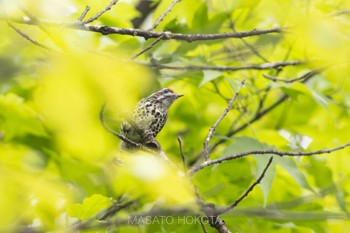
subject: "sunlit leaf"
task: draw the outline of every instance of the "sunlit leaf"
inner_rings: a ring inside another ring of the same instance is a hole
[[[175,167],[173,167],[165,161],[160,160],[151,156],[151,155],[141,153],[131,156],[127,154],[122,157],[123,166],[115,168],[118,175],[115,182],[116,188],[126,191],[132,195],[140,196],[147,195],[152,199],[156,199],[161,198],[165,203],[184,205],[193,204],[194,199],[190,184],[188,182],[187,178],[182,171]]]
[[[219,78],[222,74],[222,72],[217,71],[213,71],[207,70],[209,71],[203,71],[204,76],[203,79],[199,85],[199,87],[200,87],[211,81],[217,79],[215,78]]]
[[[84,200],[82,204],[68,204],[67,207],[67,212],[71,217],[75,217],[84,220],[92,217],[100,211],[110,206],[112,204],[111,203],[110,199],[104,196],[97,194],[96,194],[84,199]]]
[[[42,137],[47,136],[47,134],[42,122],[39,118],[39,115],[24,102],[24,99],[14,94],[10,93],[6,95],[0,96],[0,110],[1,108],[0,117],[0,130],[5,135],[5,139],[9,140],[17,136],[18,137],[24,136],[28,134]]]

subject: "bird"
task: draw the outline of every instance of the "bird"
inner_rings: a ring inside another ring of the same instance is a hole
[[[151,150],[161,150],[161,147],[159,143],[155,138],[162,129],[167,121],[168,115],[168,110],[175,100],[176,100],[184,95],[175,93],[172,89],[168,88],[163,88],[140,100],[136,105],[130,117],[122,122],[120,129],[120,134],[135,143],[133,144],[126,141],[122,141],[119,148],[123,151],[134,151],[140,149],[134,144],[136,143],[145,147]]]

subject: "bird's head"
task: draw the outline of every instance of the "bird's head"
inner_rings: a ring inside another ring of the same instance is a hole
[[[182,94],[177,94],[172,90],[169,88],[164,88],[157,91],[150,96],[150,98],[153,98],[160,102],[164,108],[169,108],[175,100],[183,96]]]

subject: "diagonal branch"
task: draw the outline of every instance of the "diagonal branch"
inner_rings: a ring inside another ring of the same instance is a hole
[[[103,10],[99,12],[94,16],[86,20],[81,22],[83,24],[87,24],[92,22],[96,20],[107,11],[112,9],[111,8],[120,0],[112,0]]]
[[[259,49],[257,49],[245,40],[246,39],[241,38],[241,40],[243,43],[245,45],[258,57],[263,61],[266,62],[270,62],[263,56],[262,56],[258,50]],[[231,17],[229,20],[229,26],[233,32],[237,31],[235,29],[234,22]]]
[[[32,43],[40,47],[50,51],[55,51],[55,50],[34,39],[29,36],[29,35],[25,33],[15,26],[9,21],[8,22],[8,26],[12,28],[15,31],[21,36]]]
[[[135,203],[136,203],[136,200],[131,200],[124,203],[123,203],[119,200],[115,202],[110,206],[108,208],[103,210],[99,212],[95,215],[95,219],[102,221],[114,216],[115,215],[121,210],[126,208]]]
[[[85,9],[77,20],[77,21],[81,23],[82,21],[83,20],[90,9],[89,5],[88,7],[87,5]]]
[[[32,43],[38,46],[51,51],[55,51],[55,50],[32,38],[27,34],[22,31],[13,24],[12,23],[7,16],[4,5],[3,1],[0,1],[0,2],[2,9],[3,12],[0,12],[1,13],[6,17],[4,18],[8,24],[8,26],[12,28],[15,31],[21,36]],[[36,21],[36,18],[34,18],[35,16],[32,15],[28,10],[23,7],[22,8],[19,4],[20,9],[25,13],[30,16],[33,16],[33,18],[30,20]]]
[[[203,222],[202,218],[200,218],[200,222],[202,229],[204,233],[208,233]]]
[[[155,24],[151,26],[148,30],[151,31],[155,29],[165,17],[172,9],[177,3],[181,1],[182,0],[174,0],[171,4],[161,16],[156,20]]]
[[[235,208],[242,200],[248,196],[250,192],[254,189],[255,186],[259,184],[264,177],[273,160],[273,156],[272,158],[271,156],[268,162],[263,171],[256,181],[251,185],[249,187],[244,193],[244,194],[232,203],[232,204],[225,208],[220,210],[221,209],[217,210],[217,214],[219,215],[227,212]]]
[[[104,104],[101,109],[99,114],[99,118],[101,123],[105,129],[106,130],[113,135],[117,137],[121,140],[125,142],[129,143],[134,146],[146,152],[157,155],[166,162],[173,168],[176,170],[177,170],[177,174],[180,176],[184,176],[185,175],[177,166],[177,165],[172,162],[167,156],[161,148],[159,148],[159,151],[155,151],[148,148],[142,144],[134,142],[123,135],[115,131],[109,127],[106,123],[104,118],[105,104]]]
[[[137,143],[131,140],[119,133],[118,133],[112,129],[106,124],[104,116],[105,108],[105,104],[104,104],[101,109],[99,114],[99,118],[102,125],[108,132],[117,137],[121,140],[125,142],[129,143],[134,146],[148,152],[153,153],[155,152],[151,150],[139,143]]]
[[[327,16],[332,17],[343,15],[345,14],[345,15],[350,13],[350,9],[342,9],[344,10],[340,10],[327,15]]]
[[[144,53],[153,48],[155,44],[156,45],[159,41],[163,40],[162,39],[165,35],[165,33],[163,34],[154,41],[148,46],[144,49],[136,54],[131,58],[133,60]]]
[[[350,142],[347,143],[340,146],[328,149],[316,150],[318,151],[302,152],[281,151],[275,150],[254,150],[242,152],[235,154],[222,157],[219,158],[214,160],[209,160],[191,168],[188,172],[191,175],[208,166],[209,166],[236,159],[250,155],[258,155],[273,154],[281,156],[295,156],[293,157],[302,156],[307,156],[323,154],[328,153],[346,148],[346,147],[350,146]]]
[[[208,147],[209,142],[212,137],[212,136],[218,125],[224,118],[231,109],[234,101],[238,95],[241,89],[245,82],[245,80],[242,80],[237,90],[232,98],[230,99],[227,107],[222,114],[217,120],[212,127],[211,127],[207,136],[204,143],[204,156],[206,160],[209,160],[210,156],[209,150]]]
[[[177,138],[179,146],[180,151],[183,164],[184,170],[186,173],[186,162],[184,152],[183,154],[182,142],[179,136]]]

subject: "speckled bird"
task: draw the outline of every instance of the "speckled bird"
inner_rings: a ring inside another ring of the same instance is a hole
[[[133,111],[131,117],[123,122],[120,129],[120,133],[132,141],[141,144],[146,147],[150,149],[160,149],[160,144],[154,139],[157,135],[163,128],[167,120],[168,114],[168,110],[175,100],[182,96],[181,94],[177,94],[172,90],[168,88],[164,88],[155,92],[149,96],[140,100]],[[129,151],[137,149],[135,146],[122,140],[121,145],[121,149],[124,150]]]

